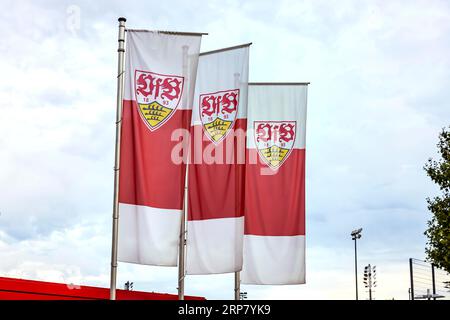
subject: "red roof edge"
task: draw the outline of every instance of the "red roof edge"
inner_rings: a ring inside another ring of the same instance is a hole
[[[88,286],[82,286],[71,284],[56,283],[32,280],[19,279],[13,278],[0,277],[0,300],[109,300],[109,288],[105,288]],[[136,291],[132,291],[117,289],[117,300],[178,300],[178,296],[173,294]],[[190,296],[185,296],[185,300],[206,300],[204,297]]]

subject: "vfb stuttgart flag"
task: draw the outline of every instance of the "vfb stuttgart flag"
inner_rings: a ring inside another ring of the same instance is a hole
[[[268,284],[273,285],[305,283],[305,149],[307,86],[302,84],[251,84],[249,88],[248,105],[247,160],[245,180],[245,225],[242,282],[248,284]]]
[[[187,274],[208,274],[233,272],[242,270],[242,249],[244,218],[245,133],[247,126],[247,103],[249,44],[236,47],[200,54],[193,110],[191,132],[191,162],[189,166],[188,210],[186,268]]]
[[[124,94],[120,162],[119,207],[119,232],[118,257],[120,261],[142,264],[168,266],[176,266],[183,204],[186,164],[174,161],[171,153],[180,141],[173,141],[173,133],[180,129],[189,130],[192,108],[192,101],[196,75],[201,36],[196,34],[180,34],[127,30],[125,90]]]

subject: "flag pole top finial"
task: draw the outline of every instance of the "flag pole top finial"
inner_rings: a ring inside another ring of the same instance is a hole
[[[120,22],[126,22],[126,18],[124,17],[119,17],[118,20]]]

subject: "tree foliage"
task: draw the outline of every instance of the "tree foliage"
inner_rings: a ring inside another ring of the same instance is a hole
[[[436,161],[430,158],[424,168],[431,180],[437,184],[441,190],[442,194],[431,199],[427,197],[428,207],[432,214],[432,218],[428,222],[428,229],[424,232],[428,239],[426,249],[427,259],[438,267],[450,272],[450,126],[443,129],[439,136],[439,141],[437,145],[441,158]]]

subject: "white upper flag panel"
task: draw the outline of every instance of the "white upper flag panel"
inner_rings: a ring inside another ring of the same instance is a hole
[[[201,41],[201,34],[190,35],[155,32],[150,31],[146,32],[127,30],[126,49],[126,70],[124,100],[136,100],[136,84],[137,80],[132,75],[136,76],[136,72],[146,72],[147,74],[154,75],[155,81],[163,82],[166,79],[171,77],[182,81],[180,101],[178,109],[189,109],[192,104],[192,100],[197,69],[198,59]]]
[[[239,101],[236,115],[234,115],[236,119],[246,118],[247,102],[248,69],[249,53],[249,46],[244,46],[233,49],[229,49],[209,54],[200,55],[198,66],[197,78],[193,106],[192,125],[202,125],[202,116],[200,111],[201,107],[201,98],[207,95],[223,96],[230,92],[234,96],[236,96]]]
[[[256,148],[255,141],[253,134],[254,123],[275,121],[274,122],[295,120],[297,123],[297,133],[293,148],[300,149],[304,149],[306,137],[305,134],[305,129],[298,126],[305,126],[306,120],[307,94],[307,85],[288,85],[268,84],[260,85],[250,84],[248,88],[248,125],[247,148],[252,149]]]

